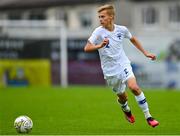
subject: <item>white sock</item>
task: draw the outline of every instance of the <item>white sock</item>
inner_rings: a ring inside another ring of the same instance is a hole
[[[146,119],[150,117],[151,117],[151,115],[149,111],[148,104],[146,101],[146,99],[143,92],[141,92],[141,94],[137,96],[135,96],[135,98],[139,106],[142,110],[144,113]]]
[[[118,101],[121,106],[121,109],[122,107],[123,111],[128,112],[130,111],[130,107],[128,106],[128,102],[127,101],[123,104],[122,104]]]

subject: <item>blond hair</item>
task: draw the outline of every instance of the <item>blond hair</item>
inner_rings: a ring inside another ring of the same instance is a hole
[[[105,4],[107,5],[100,6],[98,9],[98,13],[102,12],[102,11],[106,10],[109,15],[115,16],[115,10],[113,5]]]

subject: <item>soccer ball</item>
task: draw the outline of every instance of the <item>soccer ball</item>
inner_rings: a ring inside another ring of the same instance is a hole
[[[18,133],[28,133],[32,130],[33,124],[32,120],[30,120],[32,119],[27,116],[23,116],[25,115],[21,116],[20,116],[16,118],[14,122],[14,126]]]

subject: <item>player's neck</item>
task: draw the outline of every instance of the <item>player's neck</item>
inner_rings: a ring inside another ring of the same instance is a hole
[[[114,23],[112,24],[110,24],[104,27],[106,29],[109,31],[114,31],[115,28]]]

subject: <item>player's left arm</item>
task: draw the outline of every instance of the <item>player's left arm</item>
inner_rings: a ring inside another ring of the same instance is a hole
[[[130,40],[136,48],[140,50],[144,55],[152,60],[155,60],[156,58],[156,56],[154,54],[150,53],[144,49],[140,42],[139,41],[136,37],[132,36],[130,39]]]

